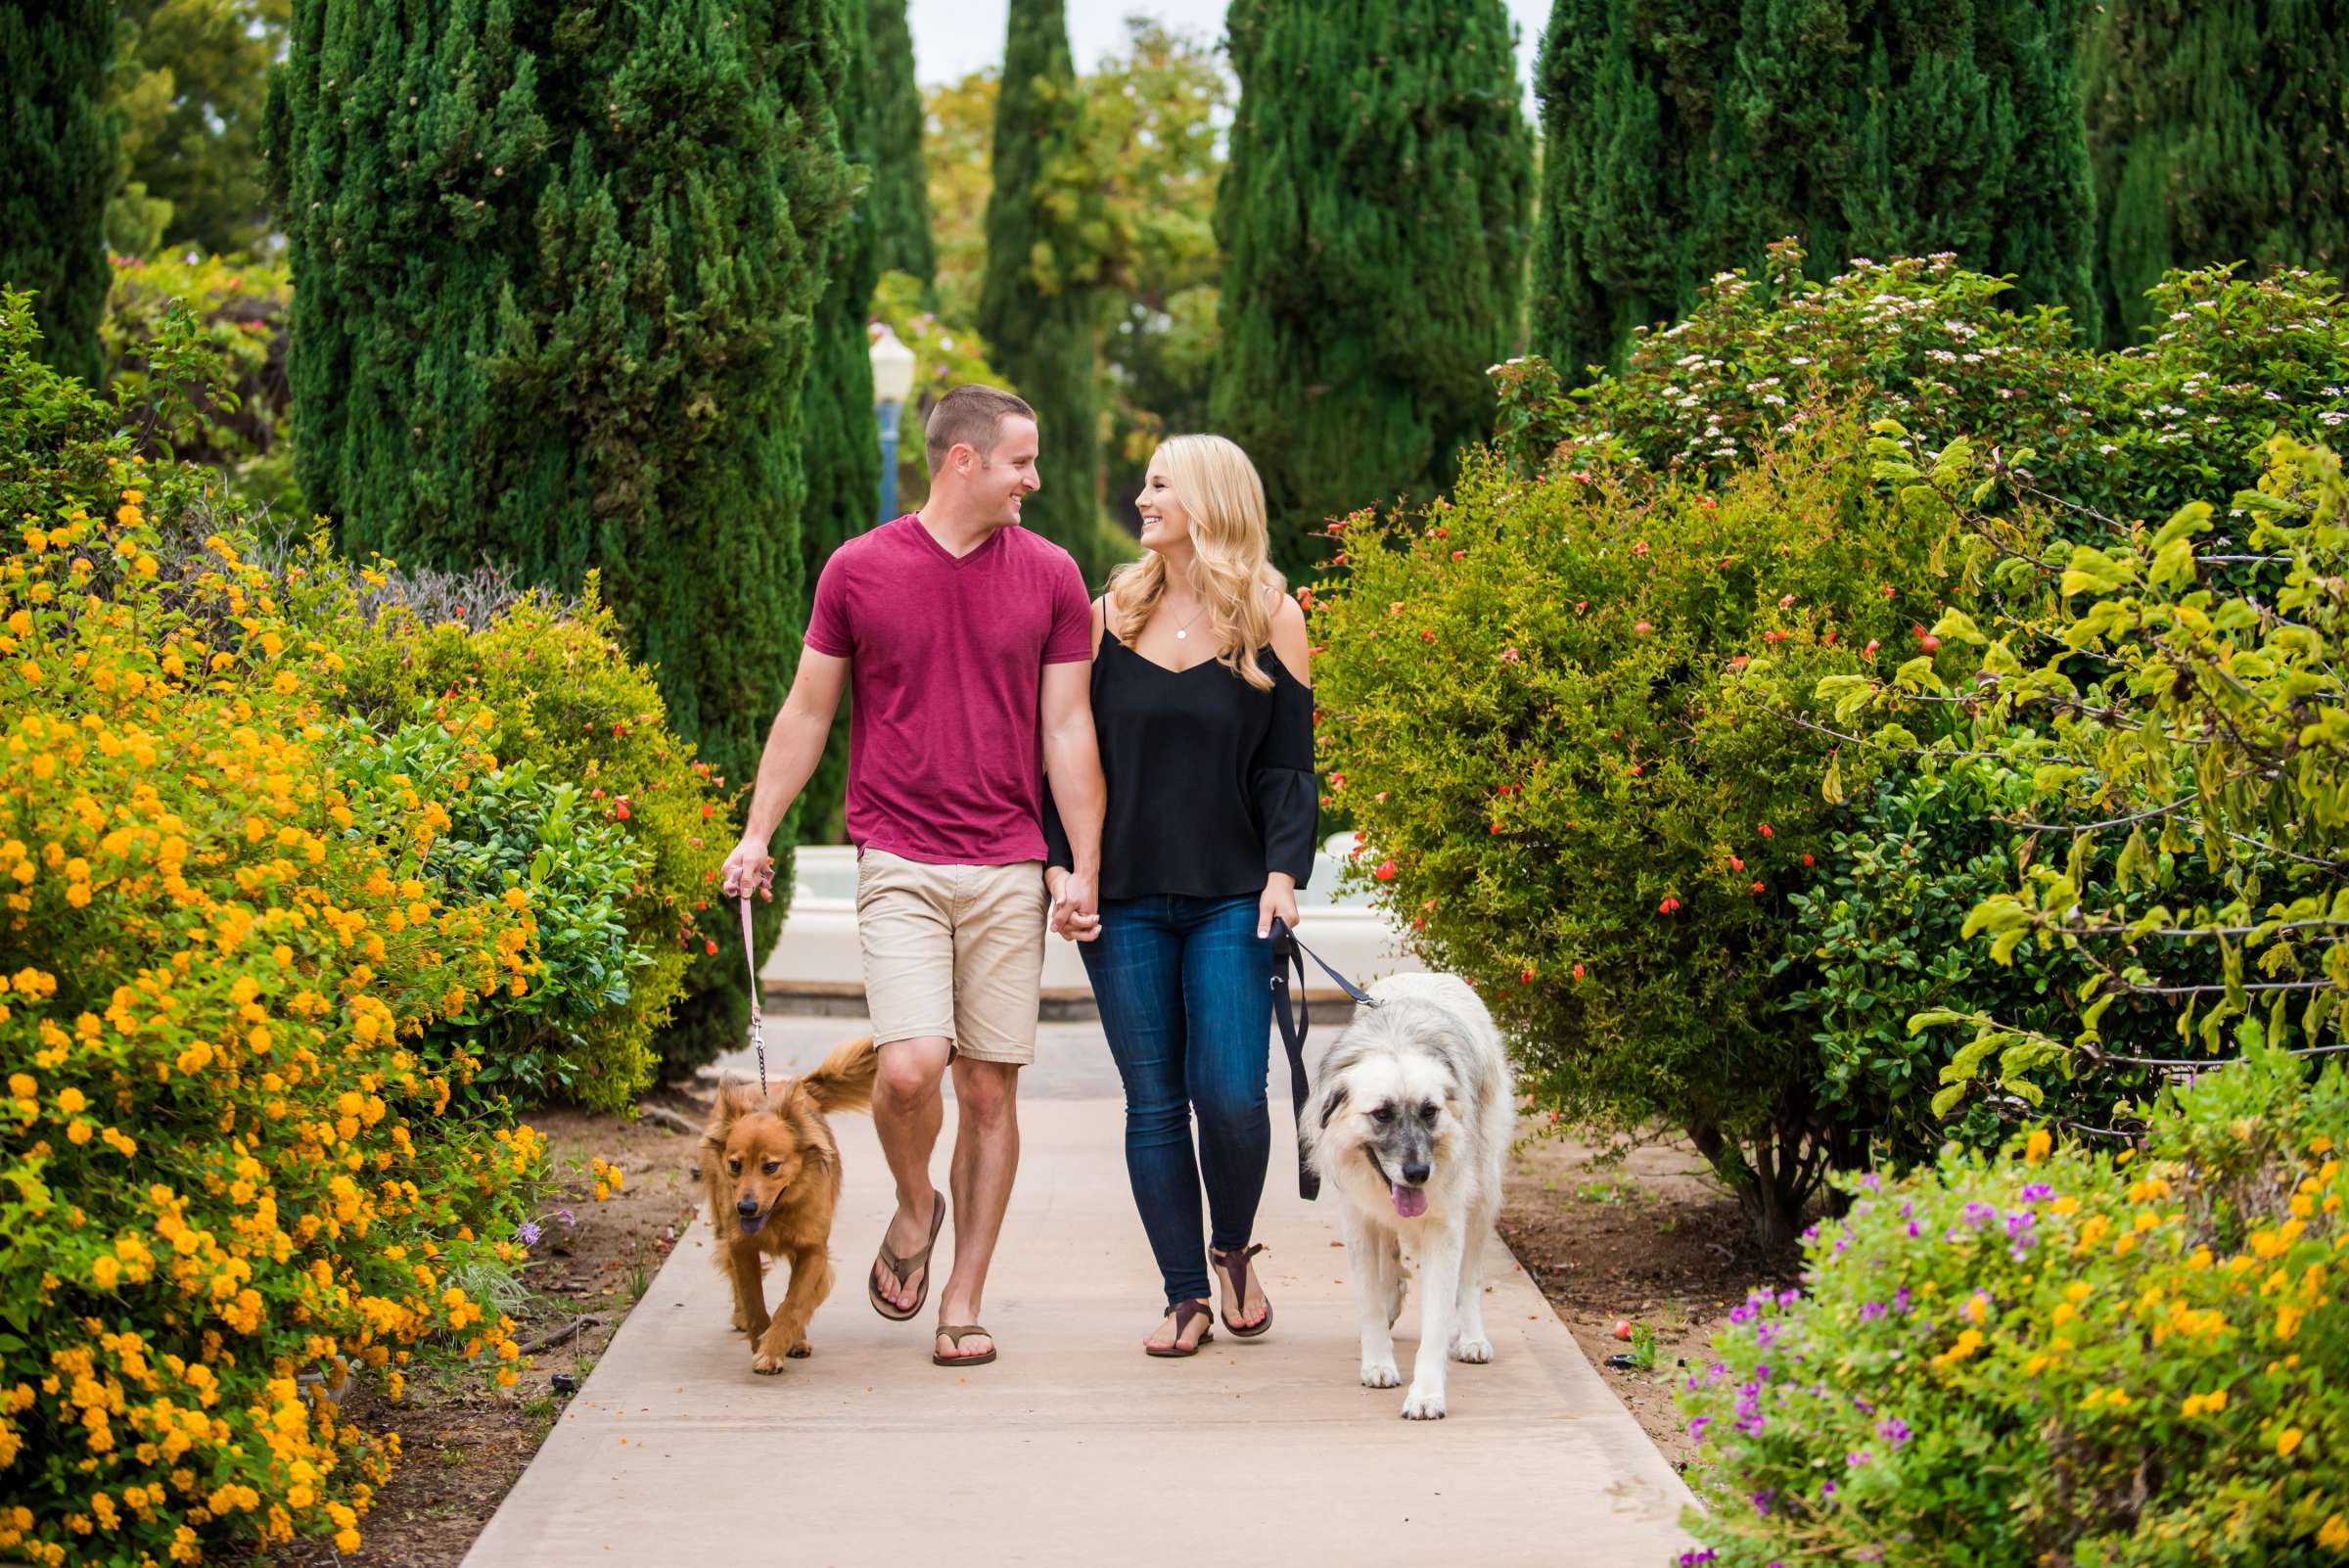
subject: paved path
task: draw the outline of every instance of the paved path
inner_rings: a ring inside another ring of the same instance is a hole
[[[841,1279],[810,1329],[814,1356],[774,1378],[753,1376],[703,1224],[687,1233],[471,1553],[465,1568],[576,1568],[581,1564],[1086,1564],[1185,1562],[1540,1564],[1554,1568],[1658,1568],[1692,1544],[1676,1525],[1688,1493],[1590,1366],[1497,1238],[1489,1238],[1487,1323],[1497,1353],[1492,1365],[1451,1367],[1449,1420],[1407,1424],[1397,1417],[1403,1392],[1362,1390],[1335,1209],[1296,1198],[1284,1100],[1276,1094],[1274,1168],[1259,1233],[1273,1246],[1260,1264],[1279,1320],[1263,1341],[1218,1339],[1191,1361],[1149,1360],[1137,1346],[1156,1318],[1158,1288],[1122,1168],[1120,1118],[1096,1025],[1049,1031],[1023,1091],[1024,1161],[983,1314],[1002,1346],[998,1363],[962,1372],[932,1367],[922,1327],[885,1323],[864,1302],[860,1272],[889,1212],[883,1166],[866,1118],[838,1119],[849,1180],[833,1248]],[[806,1061],[859,1025],[853,1019],[770,1026],[770,1068]],[[1416,1342],[1415,1295],[1396,1332],[1405,1372]]]

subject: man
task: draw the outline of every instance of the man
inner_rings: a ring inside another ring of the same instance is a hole
[[[1047,913],[1038,753],[1073,846],[1074,870],[1048,916],[1053,928],[1078,941],[1098,934],[1095,908],[1103,789],[1089,708],[1090,610],[1081,573],[1068,552],[1019,527],[1023,498],[1039,488],[1037,425],[1028,404],[1002,391],[971,385],[950,391],[928,419],[925,447],[933,486],[923,509],[863,533],[836,550],[819,576],[798,674],[765,745],[744,836],[723,866],[728,896],[771,895],[770,840],[820,759],[843,689],[853,682],[846,826],[858,851],[857,913],[868,1006],[881,1058],[873,1113],[898,1200],[867,1285],[873,1307],[892,1321],[914,1317],[930,1291],[930,1253],[948,1212],[954,1217],[954,1265],[942,1293],[932,1360],[955,1367],[992,1362],[996,1347],[979,1319],[984,1283],[1017,1169],[1017,1070],[1034,1059]],[[947,1197],[934,1191],[928,1166],[943,1121],[942,1077],[951,1067],[959,1115]]]

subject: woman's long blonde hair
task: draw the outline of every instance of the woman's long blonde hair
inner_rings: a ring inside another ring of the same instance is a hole
[[[1191,522],[1192,560],[1187,573],[1189,584],[1209,608],[1218,661],[1261,691],[1274,683],[1257,655],[1269,642],[1274,605],[1286,592],[1285,579],[1269,565],[1267,510],[1262,481],[1246,453],[1232,441],[1214,435],[1180,435],[1166,438],[1152,458],[1165,457],[1172,484]],[[1120,567],[1110,577],[1104,599],[1105,625],[1130,647],[1164,596],[1167,573],[1165,557],[1148,551],[1140,561]]]

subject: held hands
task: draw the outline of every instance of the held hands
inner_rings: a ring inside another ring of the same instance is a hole
[[[746,836],[724,861],[721,877],[722,892],[729,898],[747,898],[754,892],[770,900],[775,864],[764,844]]]
[[[1295,896],[1295,879],[1287,873],[1270,873],[1259,902],[1258,939],[1269,938],[1272,921],[1278,917],[1293,933],[1301,921]]]
[[[1046,884],[1052,902],[1050,922],[1052,930],[1066,940],[1078,942],[1093,942],[1100,936],[1096,887],[1092,878],[1079,876],[1065,868],[1055,866],[1047,869]]]

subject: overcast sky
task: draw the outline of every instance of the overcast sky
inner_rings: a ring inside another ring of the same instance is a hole
[[[1000,65],[1005,37],[1008,0],[909,0],[908,10],[919,81],[926,86],[954,81],[973,70]],[[1117,50],[1126,37],[1124,19],[1132,14],[1151,15],[1181,30],[1221,37],[1227,0],[1066,0],[1073,55],[1079,71],[1091,70],[1103,54]],[[1530,83],[1534,56],[1550,9],[1550,0],[1505,0],[1519,31],[1520,80]]]

